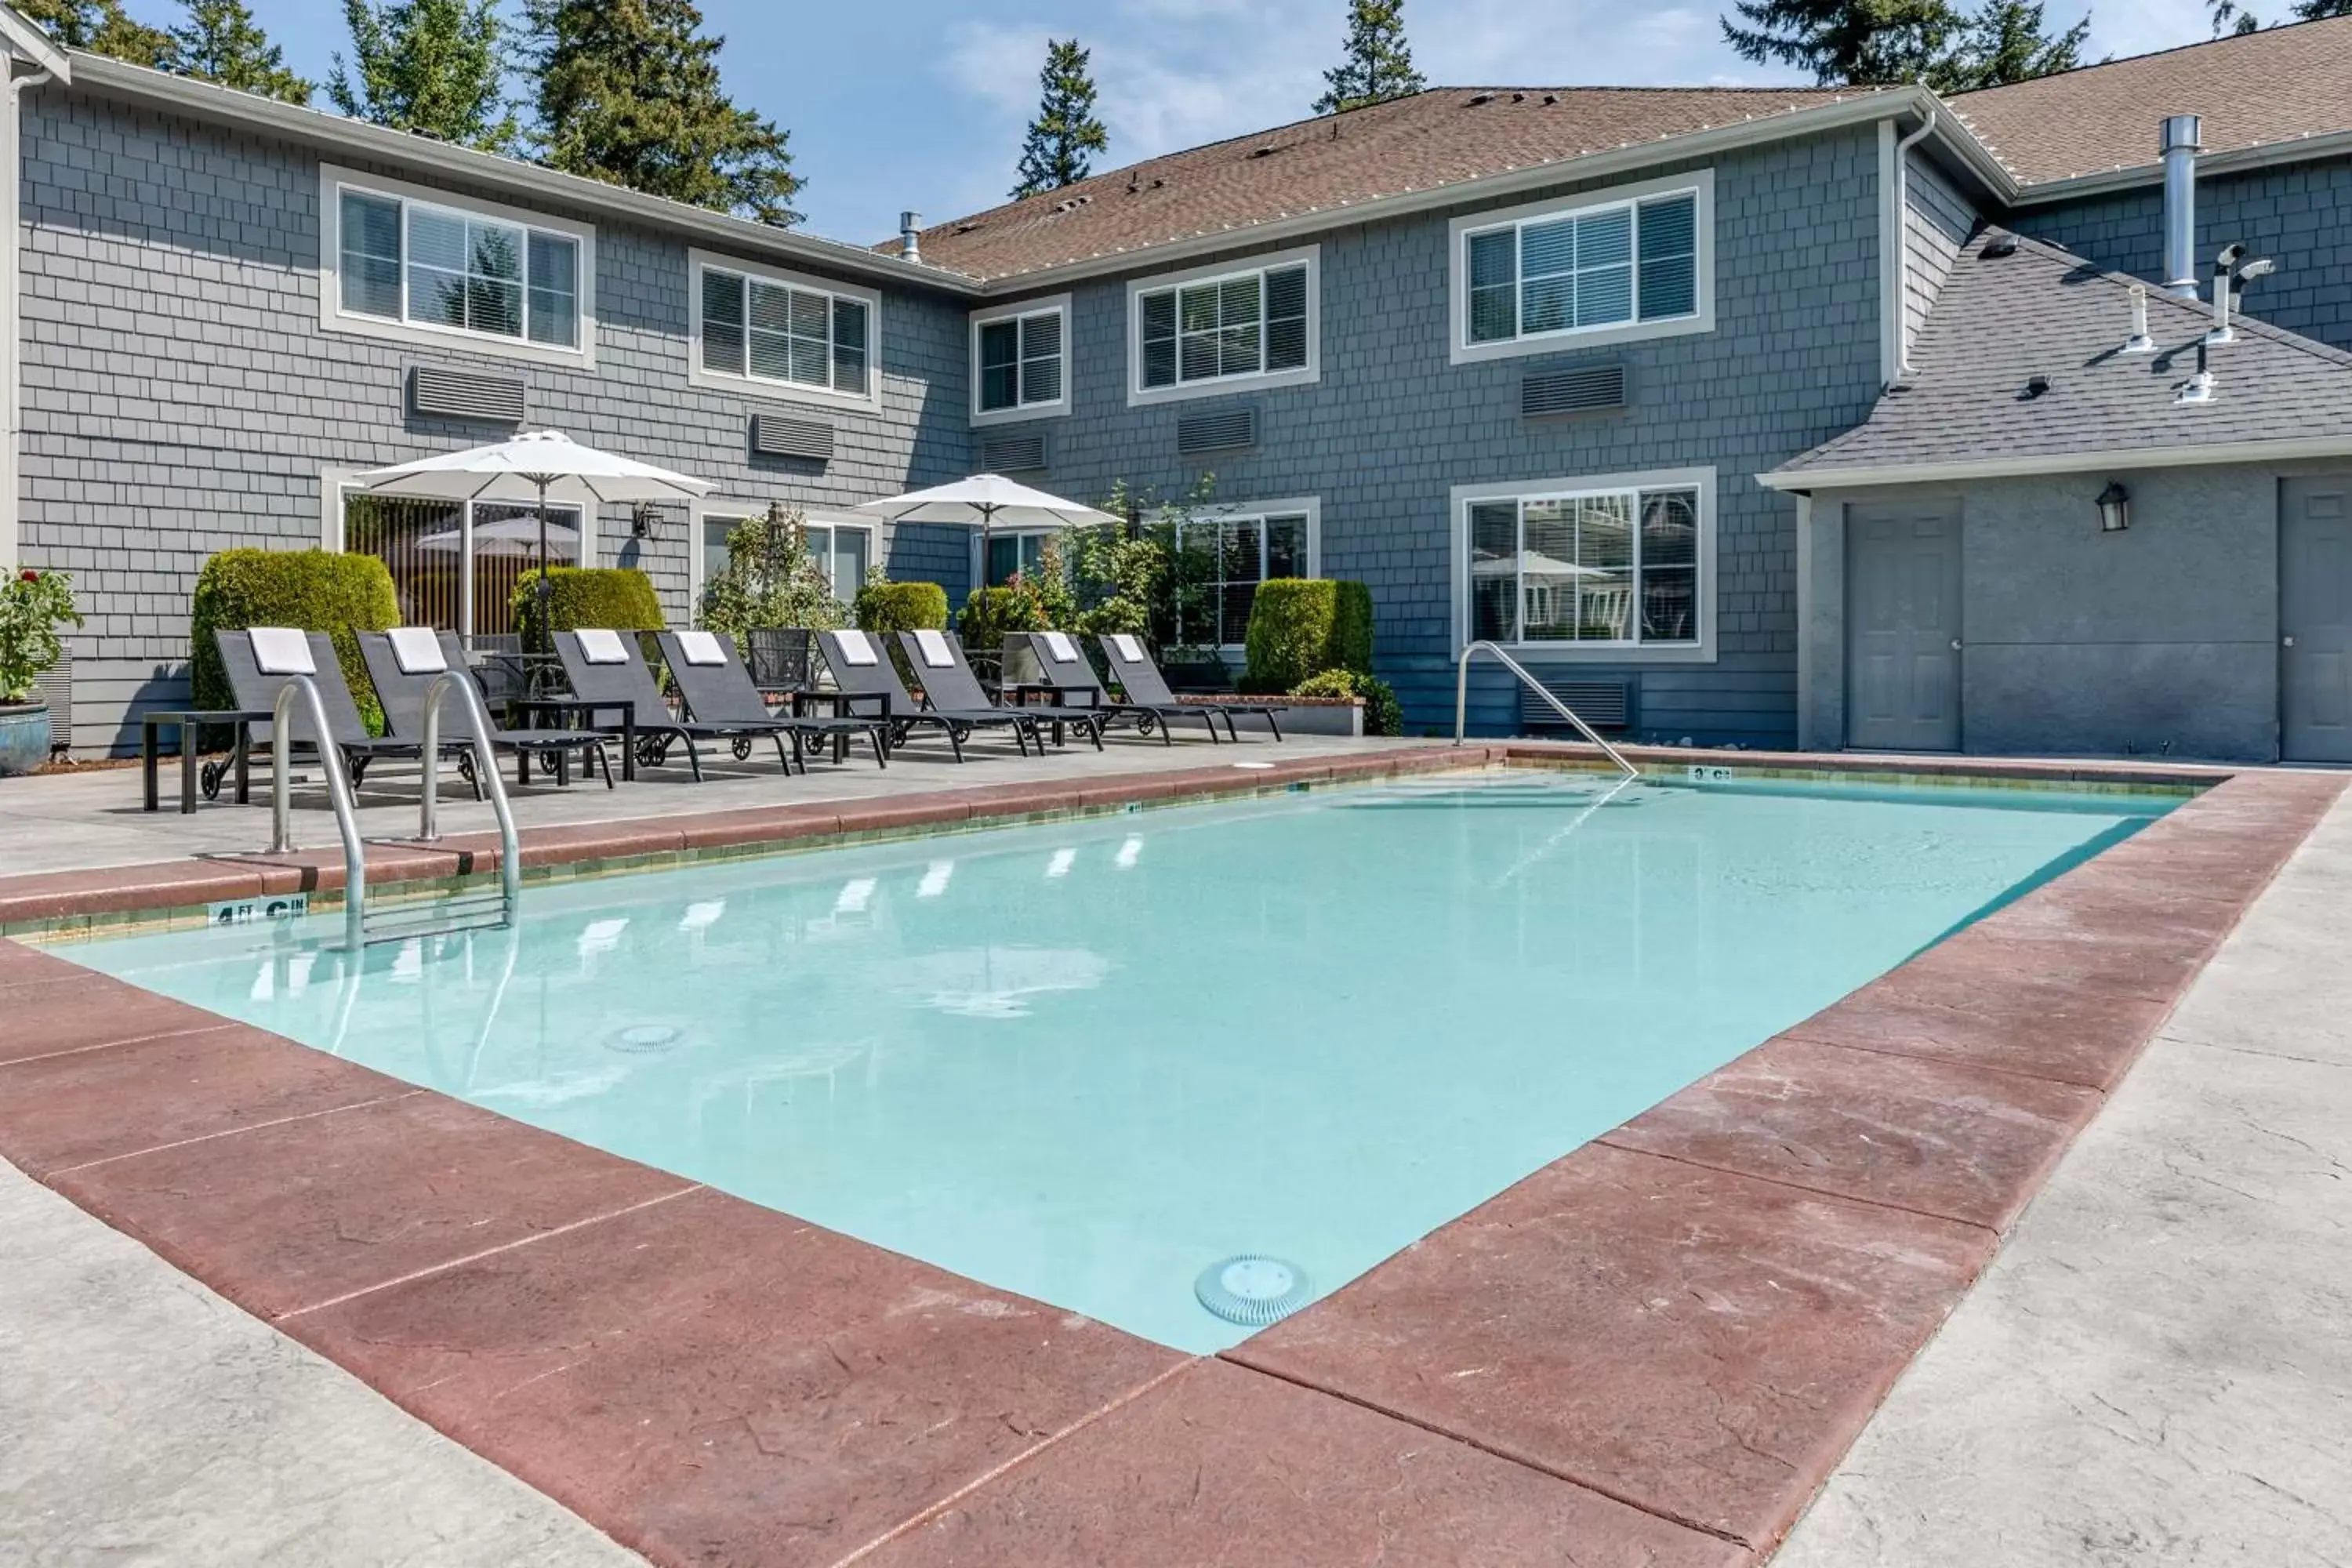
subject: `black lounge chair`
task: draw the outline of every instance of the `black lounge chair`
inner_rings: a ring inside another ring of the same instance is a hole
[[[433,668],[422,658],[402,659],[390,633],[360,633],[361,649],[391,732],[414,746],[421,742],[426,693],[444,671],[457,671],[462,679],[474,680],[464,649],[455,634],[444,631],[435,636],[430,646],[439,656]],[[440,709],[439,726],[445,752],[452,737],[461,745],[460,767],[471,780],[476,742],[516,756],[518,784],[529,784],[530,757],[554,755],[560,783],[568,783],[568,755],[574,749],[594,757],[609,790],[614,785],[612,769],[604,743],[611,736],[596,730],[513,730],[495,726],[488,735],[478,735],[470,705],[445,697]],[[494,757],[484,757],[481,765],[495,765]]]
[[[1074,636],[1057,632],[1024,634],[1040,673],[1040,683],[1057,691],[1066,709],[1095,711],[1103,726],[1122,719],[1133,719],[1139,732],[1148,737],[1156,727],[1164,744],[1172,743],[1173,721],[1181,718],[1200,717],[1213,742],[1217,742],[1216,716],[1211,710],[1169,702],[1165,707],[1143,702],[1114,700],[1106,691]]]
[[[1033,737],[1045,725],[1053,726],[1055,743],[1061,744],[1064,725],[1076,725],[1100,749],[1104,715],[1087,708],[1070,709],[1060,707],[1031,709],[993,702],[968,664],[960,642],[942,632],[904,631],[898,634],[910,667],[923,682],[926,702],[951,710],[972,710],[975,707],[993,711],[1026,712],[1033,721]]]
[[[1224,718],[1229,739],[1238,742],[1233,718],[1237,714],[1264,718],[1276,742],[1283,740],[1275,715],[1290,710],[1283,705],[1221,702],[1180,703],[1140,638],[1126,634],[1110,634],[1097,637],[1112,678],[1123,691],[1127,706],[1147,709],[1164,717],[1169,714],[1214,713]]]
[[[213,634],[230,684],[234,707],[246,711],[271,711],[281,688],[293,674],[308,674],[319,694],[334,746],[341,752],[353,789],[359,788],[369,763],[378,758],[418,759],[421,748],[415,740],[370,736],[346,680],[330,634],[317,631],[297,632],[309,654],[310,668],[265,672],[252,640],[252,629],[217,629]],[[319,750],[307,704],[296,703],[289,717],[289,743],[297,754]],[[222,779],[235,759],[205,763],[201,783],[207,800],[216,798]],[[252,756],[266,755],[273,740],[268,721],[251,726]],[[471,753],[467,744],[460,741],[441,745],[442,755],[462,758]],[[265,632],[291,628],[258,628]]]
[[[819,642],[826,665],[850,712],[887,721],[891,749],[896,750],[917,725],[939,729],[949,738],[956,761],[963,761],[962,743],[976,728],[1004,728],[1010,730],[1024,757],[1034,739],[1044,751],[1033,714],[987,704],[983,694],[974,693],[978,705],[966,709],[935,701],[928,708],[917,704],[898,674],[887,645],[876,635],[858,630],[820,632]],[[859,704],[871,704],[869,713],[858,713]]]
[[[887,767],[888,741],[886,724],[878,718],[779,716],[772,713],[732,638],[722,634],[663,632],[656,636],[665,665],[692,721],[715,725],[776,725],[788,731],[795,739],[794,753],[805,769],[805,755],[797,742],[804,739],[841,740],[863,734],[873,746],[877,767]]]
[[[726,742],[738,761],[747,760],[757,739],[767,738],[775,744],[782,771],[789,774],[801,758],[801,728],[796,721],[766,715],[725,721],[678,719],[672,713],[639,649],[635,631],[557,631],[555,647],[573,695],[584,701],[630,705],[638,741],[638,762],[645,765],[663,766],[673,745],[684,745],[694,780],[704,781],[699,742]]]

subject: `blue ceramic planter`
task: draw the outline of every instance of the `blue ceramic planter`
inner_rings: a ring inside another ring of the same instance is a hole
[[[0,706],[0,776],[31,773],[47,760],[50,748],[49,710],[46,704]]]

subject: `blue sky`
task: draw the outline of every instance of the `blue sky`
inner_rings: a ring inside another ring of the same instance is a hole
[[[867,242],[895,234],[898,210],[913,206],[933,222],[995,205],[1009,189],[1046,37],[1076,36],[1091,47],[1112,148],[1105,167],[1304,116],[1341,38],[1345,0],[870,0],[866,4],[784,5],[772,0],[700,0],[710,29],[728,37],[722,64],[730,91],[790,131],[809,229],[836,238]],[[1717,5],[1633,6],[1596,0],[1411,0],[1406,17],[1417,66],[1433,83],[1504,85],[1767,83],[1798,79],[1747,65],[1720,43]],[[2206,0],[2110,0],[2094,10],[2090,57],[2142,53],[2207,37]],[[251,0],[257,15],[302,73],[320,80],[347,36],[338,0]],[[170,0],[130,0],[134,16],[161,24],[179,19]],[[2052,17],[2081,16],[2070,0],[2050,0]]]

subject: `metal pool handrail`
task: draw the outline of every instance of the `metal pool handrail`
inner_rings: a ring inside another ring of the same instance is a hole
[[[494,731],[486,709],[470,676],[454,668],[439,674],[425,691],[422,729],[423,780],[420,799],[420,841],[431,842],[438,838],[436,817],[440,706],[447,691],[458,690],[472,720],[472,741],[476,776],[484,782],[496,819],[500,840],[500,879],[505,923],[511,927],[519,918],[520,887],[519,839],[493,747],[484,739]]]
[[[1490,641],[1479,640],[1471,642],[1463,651],[1457,662],[1457,710],[1454,745],[1463,745],[1466,728],[1468,668],[1474,656],[1484,650],[1528,686],[1585,738],[1601,751],[1630,778],[1639,777],[1639,770],[1551,691],[1499,647]]]
[[[290,709],[298,693],[303,698],[318,740],[316,743],[341,841],[345,865],[344,915],[346,944],[354,952],[364,945],[365,869],[362,843],[356,820],[352,791],[340,747],[335,743],[320,693],[310,677],[296,674],[283,681],[273,701],[272,763],[273,854],[291,852],[291,753]]]

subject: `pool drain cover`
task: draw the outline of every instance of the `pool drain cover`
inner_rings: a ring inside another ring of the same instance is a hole
[[[1292,1262],[1266,1256],[1243,1255],[1218,1262],[1202,1272],[1195,1281],[1195,1296],[1204,1309],[1227,1321],[1260,1328],[1281,1321],[1306,1305],[1311,1293],[1304,1271]]]
[[[628,1054],[656,1054],[670,1050],[681,1038],[682,1031],[677,1026],[655,1024],[626,1026],[614,1031],[604,1037],[604,1043],[609,1049]]]

